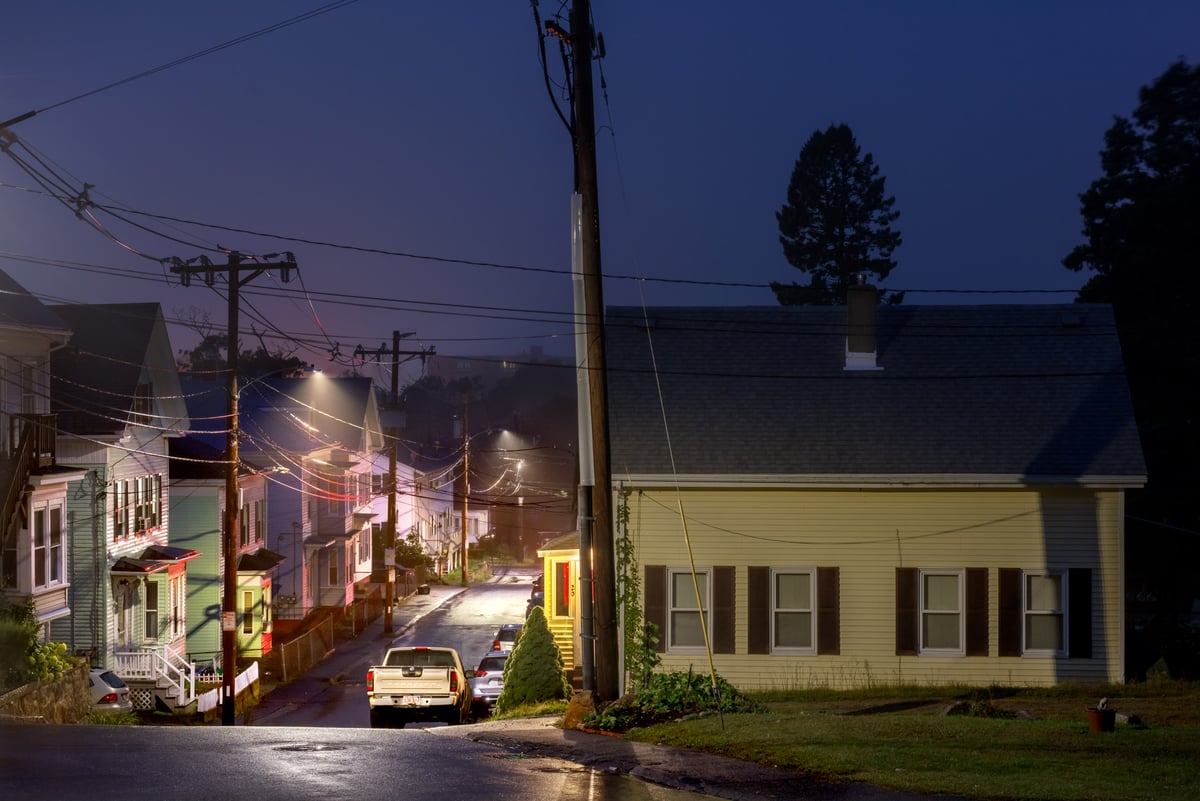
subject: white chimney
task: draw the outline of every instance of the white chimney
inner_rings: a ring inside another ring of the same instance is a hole
[[[848,325],[847,329],[845,370],[881,370],[876,361],[876,319],[878,303],[878,296],[876,288],[866,283],[865,275],[858,274],[857,283],[848,288],[847,295]]]

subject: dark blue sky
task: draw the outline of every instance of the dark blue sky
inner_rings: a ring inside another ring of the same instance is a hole
[[[181,4],[134,0],[27,3],[6,9],[0,35],[0,120],[39,110],[12,130],[77,190],[85,180],[95,201],[213,225],[432,258],[378,255],[125,216],[183,242],[172,241],[97,212],[115,238],[150,256],[189,258],[217,245],[251,253],[294,251],[304,280],[285,285],[290,299],[257,295],[281,286],[265,275],[245,287],[244,329],[266,330],[256,312],[312,347],[301,354],[314,361],[389,342],[393,330],[417,332],[409,342],[444,354],[518,353],[536,346],[567,354],[571,348],[569,256],[570,142],[544,86],[531,7],[527,0],[466,0],[452,4],[362,0],[282,30],[79,100],[78,95],[293,17],[320,4],[277,0]],[[1200,61],[1200,4],[1193,2],[919,2],[593,2],[594,17],[608,49],[596,78],[603,269],[607,304],[775,305],[768,282],[804,280],[782,257],[775,220],[798,151],[814,131],[845,121],[878,163],[896,202],[903,241],[888,287],[910,290],[906,303],[1014,303],[1069,301],[1073,295],[939,294],[911,290],[1074,290],[1087,278],[1062,269],[1060,260],[1080,239],[1078,196],[1099,173],[1104,131],[1137,105],[1137,91],[1177,60]],[[223,327],[225,302],[199,282],[184,290],[155,262],[123,249],[44,194],[12,160],[0,155],[0,267],[48,302],[161,301],[169,318],[197,306]],[[746,283],[744,288],[633,281],[617,276]],[[550,49],[551,75],[561,80],[558,52]],[[172,327],[176,348],[195,337]],[[560,4],[541,2],[542,17],[553,17]],[[468,267],[454,259],[502,264]]]

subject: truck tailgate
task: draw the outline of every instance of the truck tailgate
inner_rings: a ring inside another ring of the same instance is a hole
[[[448,694],[450,690],[450,669],[441,667],[420,667],[412,668],[390,667],[375,667],[374,672],[374,695],[407,695]]]

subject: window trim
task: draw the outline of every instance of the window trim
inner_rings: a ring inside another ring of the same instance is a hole
[[[817,594],[818,572],[815,566],[809,567],[774,567],[770,568],[769,609],[769,653],[792,656],[814,656],[818,654],[817,638],[818,598]],[[782,610],[788,612],[800,612],[807,611],[809,618],[810,647],[778,646],[776,622],[780,610],[777,595],[777,578],[781,575],[809,575],[809,605],[807,610],[797,609]]]
[[[953,657],[966,656],[966,570],[961,568],[951,569],[921,569],[919,573],[917,592],[918,627],[917,634],[918,655],[929,657],[944,656]],[[928,610],[925,605],[926,578],[952,576],[957,580],[957,607],[953,614],[957,616],[958,630],[958,648],[931,648],[926,645],[926,628],[925,623],[927,614],[948,615],[948,610]]]
[[[704,640],[695,645],[678,645],[674,643],[674,617],[676,612],[698,611],[692,607],[678,607],[674,606],[673,591],[675,576],[684,574],[690,581],[693,571],[689,568],[678,568],[668,567],[666,571],[666,591],[665,604],[666,630],[663,634],[667,653],[678,654],[706,653]],[[711,644],[713,633],[713,580],[714,570],[712,566],[695,567],[696,581],[704,595],[705,603],[701,604],[699,611],[702,616],[704,627]]]
[[[1045,568],[1044,569],[1021,570],[1021,601],[1020,614],[1021,636],[1021,653],[1022,657],[1062,658],[1068,656],[1069,650],[1068,634],[1069,630],[1069,570]],[[1057,615],[1060,620],[1060,649],[1031,648],[1028,643],[1028,620],[1031,615],[1036,616],[1048,616]],[[1040,576],[1052,576],[1060,578],[1059,597],[1059,608],[1054,611],[1033,610],[1029,609],[1030,597],[1028,579]]]

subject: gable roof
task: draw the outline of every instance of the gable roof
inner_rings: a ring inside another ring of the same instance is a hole
[[[877,309],[877,370],[846,370],[847,310],[845,306],[608,308],[606,322],[611,465],[613,477],[654,477],[661,482],[788,484],[868,483],[995,484],[1093,483],[1135,487],[1144,483],[1145,470],[1112,313],[1106,304],[979,306],[882,306]]]
[[[28,330],[51,334],[57,338],[65,338],[69,333],[69,328],[66,322],[52,310],[32,296],[27,290],[4,271],[0,269],[0,327]]]
[[[73,333],[69,347],[58,350],[52,356],[52,409],[58,413],[59,428],[80,435],[121,435],[130,420],[138,385],[151,382],[159,419],[150,425],[185,428],[187,420],[170,343],[159,303],[130,303],[125,304],[86,304],[53,306],[53,311],[66,321]]]

